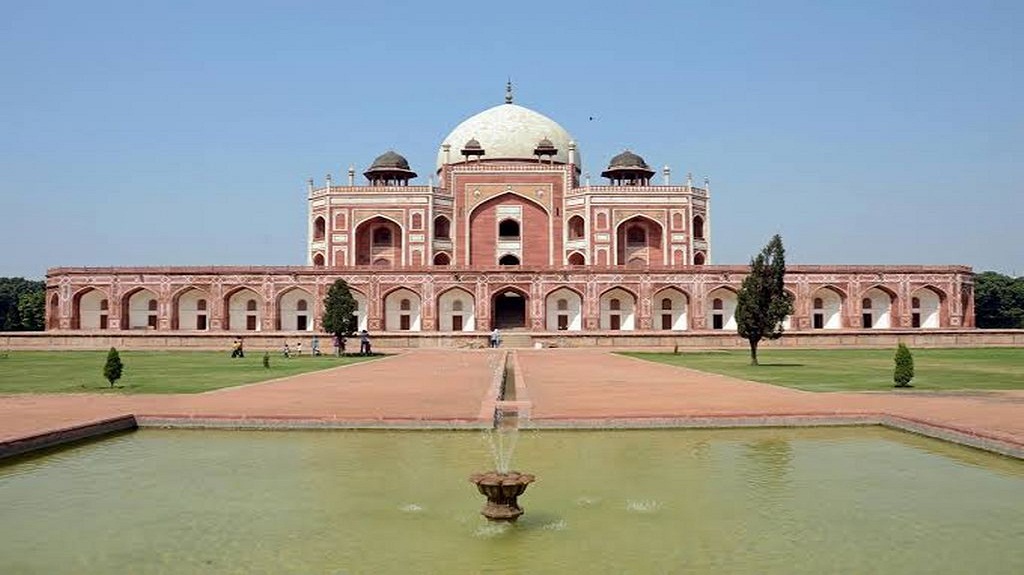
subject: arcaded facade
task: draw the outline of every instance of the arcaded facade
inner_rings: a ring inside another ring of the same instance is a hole
[[[641,156],[627,150],[610,159],[599,186],[585,173],[580,149],[565,129],[545,116],[513,103],[509,92],[506,102],[464,120],[442,141],[427,185],[410,185],[417,176],[403,156],[391,150],[377,157],[362,174],[366,181],[357,185],[355,168],[350,168],[343,186],[328,177],[322,186],[309,181],[307,267],[58,268],[48,271],[47,327],[53,330],[152,330],[168,332],[306,332],[318,330],[323,299],[330,284],[340,277],[348,281],[357,300],[360,327],[375,332],[484,332],[496,328],[546,332],[735,330],[736,294],[747,268],[711,265],[710,193],[707,180],[696,186],[689,175],[674,184],[669,166],[655,171]],[[791,266],[785,280],[796,302],[789,330],[973,328],[972,271],[965,266]]]

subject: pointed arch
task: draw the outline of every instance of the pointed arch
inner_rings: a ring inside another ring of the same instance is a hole
[[[313,331],[314,325],[314,307],[315,299],[311,292],[301,286],[290,286],[279,292],[275,300],[277,314],[276,329],[284,331]]]
[[[875,284],[862,291],[859,298],[861,310],[861,327],[868,329],[887,329],[895,326],[895,312],[898,300],[896,294],[892,289],[880,284]]]
[[[324,241],[326,236],[326,219],[322,216],[317,216],[313,222],[313,241],[318,242]]]
[[[585,221],[581,215],[572,215],[567,222],[567,239],[570,241],[585,239]]]
[[[385,313],[384,318],[384,331],[421,331],[421,305],[422,299],[419,293],[407,287],[399,286],[388,291],[382,295]]]
[[[490,296],[491,310],[491,328],[510,329],[528,327],[529,323],[530,296],[528,290],[510,284],[492,291]]]
[[[843,327],[843,311],[846,305],[847,297],[845,291],[831,284],[826,284],[815,289],[811,294],[810,303],[811,329],[839,329]]]
[[[445,252],[439,252],[434,255],[433,262],[435,266],[447,266],[451,265],[451,259],[449,255]]]
[[[572,251],[568,256],[567,261],[568,265],[579,266],[586,265],[586,258],[582,252],[576,251]]]
[[[171,330],[204,331],[209,330],[210,318],[210,305],[211,300],[209,292],[202,288],[193,285],[189,285],[181,288],[172,294],[171,301]]]
[[[669,286],[656,291],[652,297],[653,329],[677,331],[684,331],[689,329],[689,316],[690,298],[688,293],[683,289],[673,286]]]
[[[600,319],[600,329],[616,331],[631,331],[636,328],[635,321],[637,298],[636,292],[621,286],[614,286],[601,293],[599,299]]]
[[[248,286],[243,285],[234,287],[225,293],[222,301],[224,313],[223,324],[228,331],[261,331],[264,306],[264,301],[257,290]]]
[[[735,312],[738,299],[738,293],[734,287],[726,285],[721,285],[707,292],[705,300],[705,315],[710,320],[708,327],[713,330],[735,331],[737,327]]]
[[[47,299],[48,304],[46,316],[47,319],[46,328],[50,330],[58,329],[60,325],[60,308],[59,304],[60,302],[58,293],[54,290]]]
[[[437,327],[439,331],[463,331],[468,332],[475,331],[475,299],[472,293],[461,287],[456,286],[447,289],[440,293],[437,298],[438,322]]]
[[[363,219],[354,227],[355,244],[354,255],[356,265],[373,265],[381,267],[395,267],[403,264],[403,251],[405,244],[405,229],[401,224],[391,217],[383,214],[377,214]]]
[[[616,264],[621,265],[637,265],[641,262],[647,265],[660,265],[664,263],[664,252],[665,230],[663,224],[644,214],[635,214],[624,219],[616,226],[614,236],[616,240]]]
[[[947,297],[944,291],[934,285],[928,284],[915,289],[911,293],[911,323],[910,327],[914,328],[931,329],[943,327],[949,324],[945,314],[945,304]]]
[[[582,317],[584,296],[580,291],[568,286],[559,286],[545,293],[545,307],[546,327],[547,331],[581,331],[583,324]]]
[[[433,233],[434,239],[450,240],[451,221],[446,215],[437,215],[434,220],[434,224]]]
[[[312,262],[314,267],[325,267],[325,257],[323,253],[316,253],[313,257]]]
[[[109,297],[108,292],[92,286],[79,289],[72,297],[72,308],[71,329],[82,330],[89,330],[108,329]]]
[[[158,295],[149,288],[139,286],[132,289],[123,294],[120,301],[121,321],[121,329],[130,330],[148,329],[153,330],[158,329],[158,309],[159,305]]]

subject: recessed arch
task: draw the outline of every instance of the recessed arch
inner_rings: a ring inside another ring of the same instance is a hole
[[[314,325],[314,316],[313,307],[314,298],[311,292],[299,286],[290,286],[279,293],[276,298],[277,320],[277,329],[284,331],[313,331]]]
[[[196,331],[205,331],[209,329],[210,299],[209,292],[197,286],[189,285],[180,289],[173,294],[171,300],[172,311],[171,324],[171,330]]]
[[[868,329],[887,329],[894,326],[893,314],[897,301],[896,293],[883,285],[874,285],[863,291],[860,296],[861,318],[862,327]]]
[[[700,215],[695,215],[693,218],[693,237],[696,239],[705,239],[704,218]]]
[[[582,316],[583,312],[583,295],[578,291],[567,286],[560,286],[549,291],[545,296],[546,330],[551,331],[581,331],[583,326]]]
[[[256,289],[246,286],[236,286],[224,294],[223,307],[225,313],[224,324],[230,331],[262,331],[263,299]],[[256,302],[254,306],[249,302]]]
[[[314,267],[325,267],[325,257],[323,253],[316,253],[313,257],[312,262]]]
[[[322,216],[318,216],[314,219],[313,226],[313,241],[324,241],[326,234],[326,219]]]
[[[693,265],[700,266],[705,265],[705,256],[703,252],[698,252],[694,254]]]
[[[442,292],[437,298],[438,322],[438,331],[470,332],[475,330],[475,298],[469,291],[459,287],[452,287]]]
[[[508,201],[509,198],[513,196],[520,199],[525,200],[530,203],[541,209],[546,215],[550,216],[550,212],[546,206],[535,198],[525,195],[513,190],[508,190],[504,192],[488,199],[471,208],[467,216],[467,222],[478,210],[487,205],[492,205],[504,201]]]
[[[577,240],[581,240],[585,238],[585,221],[581,215],[574,215],[568,219],[567,226],[567,236],[570,241]]]
[[[435,254],[433,260],[434,265],[439,266],[447,266],[451,264],[451,258],[446,252],[440,252]]]
[[[615,331],[631,331],[636,328],[635,321],[637,296],[630,290],[619,285],[605,290],[599,297],[600,321],[600,329]]]
[[[72,297],[72,315],[71,328],[81,330],[95,330],[108,328],[109,296],[106,291],[93,287],[86,287],[76,292]]]
[[[654,329],[677,331],[684,331],[689,329],[689,296],[684,290],[674,287],[665,287],[653,294],[652,299],[654,303],[652,312]]]
[[[147,329],[154,330],[158,328],[158,295],[149,288],[137,287],[121,295],[121,329],[130,330],[143,330]]]
[[[444,215],[437,215],[434,220],[434,239],[448,240],[451,238],[450,233],[451,223],[449,218]]]
[[[521,238],[521,224],[516,218],[507,217],[498,221],[498,234],[499,240],[508,240]]]
[[[705,301],[706,308],[705,314],[709,322],[708,327],[713,330],[735,331],[737,327],[735,312],[738,298],[735,289],[730,286],[720,286],[708,292]]]
[[[621,265],[658,265],[663,263],[664,226],[656,220],[644,214],[637,214],[625,219],[616,226],[615,236],[617,244],[616,249],[616,264]]]
[[[517,255],[508,253],[501,256],[498,261],[498,265],[503,266],[516,266],[521,265],[520,259]]]
[[[528,314],[530,297],[528,291],[513,285],[509,285],[492,291],[490,299],[491,305],[491,328],[506,329],[514,329],[528,327]]]
[[[946,295],[944,291],[932,285],[926,285],[911,291],[911,327],[916,328],[931,329],[943,327],[947,324],[943,312],[945,307]]]
[[[586,257],[580,252],[576,251],[569,254],[567,261],[569,265],[577,266],[581,266],[586,264]]]
[[[47,315],[47,329],[58,329],[60,325],[60,316],[59,318],[60,309],[59,302],[60,304],[59,296],[55,291],[47,298],[48,304]]]
[[[843,327],[843,308],[845,307],[846,295],[844,291],[832,285],[824,285],[814,290],[811,295],[811,329],[839,329]]]
[[[421,297],[417,292],[405,287],[398,287],[390,290],[383,295],[384,311],[384,330],[389,331],[421,331]]]
[[[379,214],[361,220],[356,226],[354,231],[356,243],[354,252],[356,265],[372,265],[380,267],[391,267],[403,264],[402,258],[405,232],[403,226],[392,218],[384,215]]]

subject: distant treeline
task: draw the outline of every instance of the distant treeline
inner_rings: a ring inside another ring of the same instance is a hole
[[[18,278],[0,277],[0,331],[40,331],[44,329],[45,315],[45,284],[41,281],[35,281]]]
[[[1024,276],[1016,278],[995,272],[989,271],[975,275],[975,315],[977,328],[1024,328]],[[0,331],[42,331],[45,324],[45,282],[18,278],[2,277],[0,281]]]
[[[989,271],[975,275],[975,316],[977,328],[1024,328],[1024,277],[1015,278],[995,272]]]

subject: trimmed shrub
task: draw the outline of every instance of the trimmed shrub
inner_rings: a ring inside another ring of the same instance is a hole
[[[893,378],[896,387],[911,387],[910,382],[914,376],[914,366],[912,354],[905,344],[900,343],[895,354],[895,366]]]
[[[110,387],[113,388],[116,381],[122,377],[123,371],[123,364],[115,347],[110,347],[103,370],[103,374],[110,384]]]

